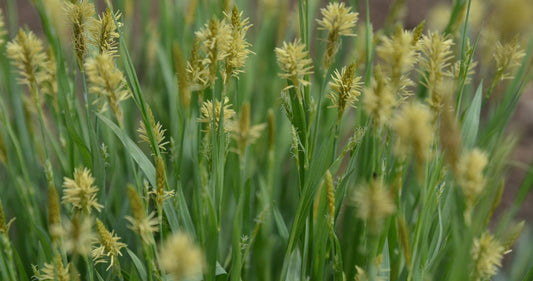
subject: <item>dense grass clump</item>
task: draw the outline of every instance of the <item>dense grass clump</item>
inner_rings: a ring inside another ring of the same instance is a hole
[[[17,26],[16,0],[8,0],[0,17],[0,280],[232,280],[422,280],[533,280],[533,244],[525,237],[531,226],[515,217],[533,185],[533,166],[524,166],[528,173],[508,210],[496,211],[504,194],[509,157],[517,138],[506,130],[514,110],[533,73],[531,29],[531,17],[509,16],[507,9],[518,6],[533,13],[533,4],[523,0],[501,1],[455,0],[451,6],[438,5],[427,21],[411,27],[404,26],[405,1],[394,1],[382,28],[371,25],[369,2],[279,1],[151,1],[33,0],[33,9],[38,12],[43,32]],[[157,18],[149,15],[153,4],[157,9]]]

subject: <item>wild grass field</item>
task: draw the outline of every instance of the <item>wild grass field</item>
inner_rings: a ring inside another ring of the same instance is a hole
[[[521,98],[533,77],[533,2],[526,0],[460,0],[437,2],[419,23],[406,23],[407,16],[422,13],[411,1],[391,0],[381,24],[373,25],[371,1],[273,0],[105,0],[31,0],[31,6],[22,10],[18,0],[0,2],[0,281],[35,280],[181,280],[236,281],[393,280],[434,281],[533,280],[533,228],[527,217],[516,215],[533,202],[526,200],[533,186],[533,163],[516,162],[511,155],[521,136],[508,128]],[[525,178],[509,180],[511,168],[524,172]],[[35,14],[31,22],[22,14]],[[508,200],[502,208],[503,193]]]

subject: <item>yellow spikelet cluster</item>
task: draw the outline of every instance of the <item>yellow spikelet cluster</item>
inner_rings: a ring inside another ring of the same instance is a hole
[[[505,44],[501,44],[500,42],[496,42],[496,44],[493,56],[496,63],[496,71],[495,80],[501,80],[510,79],[514,78],[514,73],[521,63],[521,59],[525,56],[525,52],[521,48],[519,43],[516,37],[512,42]]]
[[[214,18],[199,31],[195,33],[196,36],[201,43],[201,50],[206,54],[206,58],[204,59],[203,63],[208,71],[208,77],[207,81],[212,88],[215,82],[218,65],[218,62],[222,61],[227,57],[230,46],[230,42],[232,39],[231,32],[231,28],[225,20],[221,20]]]
[[[143,242],[149,244],[154,243],[153,233],[158,231],[158,221],[155,217],[155,212],[150,213],[147,217],[145,214],[143,204],[139,195],[133,186],[129,185],[128,188],[128,195],[132,212],[133,217],[126,216],[126,220],[130,222],[129,228],[138,234]]]
[[[229,99],[225,96],[223,105],[219,100],[215,100],[214,111],[213,111],[213,102],[209,100],[204,102],[201,108],[201,116],[198,120],[198,122],[205,123],[207,124],[207,128],[204,132],[211,132],[211,124],[214,123],[215,125],[215,131],[218,131],[218,127],[220,122],[220,118],[222,110],[222,106],[224,106],[223,113],[223,121],[226,125],[230,119],[235,115],[235,111],[231,108],[232,104],[229,104]],[[229,126],[224,126],[224,132],[226,133],[230,132]],[[213,117],[213,112],[214,112],[214,116]]]
[[[55,257],[53,263],[45,263],[43,269],[39,270],[34,266],[33,271],[34,269],[35,278],[40,281],[70,281],[71,279],[70,266],[70,262],[65,268],[60,254],[58,253]]]
[[[381,228],[382,224],[387,217],[391,215],[397,210],[389,190],[382,180],[373,180],[368,184],[360,186],[353,192],[351,200],[357,209],[357,216],[361,219],[366,221],[371,231],[377,233]]]
[[[165,135],[166,129],[164,129],[159,121],[156,122],[150,107],[148,107],[148,113],[152,127],[154,136],[159,150],[163,152],[167,150],[165,146],[170,142],[165,141]],[[140,140],[150,145],[151,145],[150,139],[147,131],[143,121],[141,120],[139,121],[140,126],[137,130]]]
[[[156,159],[156,200],[158,207],[161,211],[162,209],[165,192],[166,176],[165,163],[162,157],[158,156]]]
[[[383,74],[380,66],[378,65],[375,70],[374,76],[370,87],[364,89],[364,95],[363,102],[365,110],[379,127],[381,127],[388,121],[392,114],[396,101],[395,97],[389,84]]]
[[[328,215],[330,227],[332,227],[334,223],[335,215],[335,189],[332,176],[329,170],[327,170],[324,177],[326,189],[327,203]]]
[[[399,28],[390,36],[382,36],[380,45],[376,49],[377,54],[383,62],[384,69],[390,78],[392,90],[397,94],[400,95],[401,99],[405,99],[410,93],[407,88],[414,84],[408,76],[408,72],[413,69],[413,67],[417,60],[416,44],[413,44],[414,38],[412,32]]]
[[[358,19],[358,13],[351,12],[351,7],[347,7],[342,3],[333,2],[328,4],[326,7],[321,9],[322,19],[317,19],[319,30],[328,30],[328,35],[327,44],[323,62],[324,68],[328,69],[338,50],[339,40],[342,36],[356,36],[352,33]]]
[[[90,28],[93,23],[94,25],[93,18],[95,11],[94,4],[87,0],[80,0],[73,3],[64,0],[65,6],[65,12],[72,26],[72,31],[74,48],[79,65],[84,65],[84,59],[88,52],[89,48]]]
[[[189,60],[186,67],[186,72],[188,85],[192,91],[204,89],[207,85],[208,73],[208,69],[204,67],[202,59],[200,55],[201,42],[199,38],[195,36],[193,43]]]
[[[416,102],[405,105],[400,111],[391,124],[397,138],[395,149],[395,154],[401,157],[405,157],[411,153],[414,153],[418,169],[421,175],[423,165],[430,157],[433,129],[431,125],[432,116],[427,106]]]
[[[338,112],[337,122],[339,122],[345,109],[346,105],[347,105],[353,108],[357,108],[355,104],[358,100],[358,98],[361,94],[361,77],[355,77],[356,67],[355,63],[351,63],[348,67],[343,67],[340,72],[337,69],[332,76],[332,81],[328,83],[332,90],[328,96],[332,102],[334,107],[336,107]]]
[[[250,120],[250,103],[246,103],[242,106],[239,119],[228,123],[228,128],[231,133],[232,138],[237,142],[238,152],[242,157],[244,157],[247,145],[254,143],[260,136],[261,132],[265,127],[265,124],[253,125],[252,127]]]
[[[123,112],[120,106],[120,102],[129,98],[130,92],[126,85],[124,77],[121,71],[116,66],[111,55],[106,52],[98,54],[93,58],[88,59],[85,65],[90,85],[89,91],[94,94],[98,95],[101,108],[104,109],[106,104],[109,104],[113,113],[121,126],[123,122]]]
[[[226,84],[231,76],[238,77],[239,73],[241,73],[246,59],[251,52],[248,48],[252,45],[245,40],[246,33],[251,26],[248,18],[242,19],[242,10],[241,13],[235,5],[230,13],[224,12],[225,18],[231,28],[231,38],[229,42],[228,54],[225,60],[225,72],[224,79]]]
[[[90,25],[90,31],[93,37],[93,44],[97,47],[100,54],[107,53],[111,56],[115,56],[117,52],[117,39],[119,38],[119,34],[117,31],[117,27],[113,18],[114,16],[118,23],[121,16],[120,12],[117,12],[113,15],[112,12],[108,7],[103,14],[98,16],[98,20],[93,18],[94,23]],[[121,25],[119,22],[119,26]]]
[[[97,202],[97,193],[99,189],[95,186],[93,186],[95,180],[92,176],[90,171],[86,168],[76,168],[74,172],[74,177],[73,179],[65,177],[63,185],[64,189],[64,193],[62,198],[63,204],[72,204],[76,211],[81,211],[85,214],[90,214],[93,208],[99,212],[104,207]]]
[[[35,36],[33,32],[29,31],[24,31],[20,29],[18,34],[15,39],[7,44],[7,56],[11,59],[13,64],[18,68],[20,77],[19,80],[21,84],[24,84],[31,88],[38,86],[40,79],[41,69],[46,60],[46,56],[43,51],[43,44],[41,40]]]
[[[453,45],[453,41],[442,34],[434,32],[428,35],[424,35],[420,41],[420,49],[423,55],[420,63],[422,68],[424,79],[423,84],[429,89],[429,94],[427,101],[435,113],[440,112],[442,105],[442,95],[441,91],[443,78],[445,73],[444,69],[450,65],[450,61],[452,57],[452,52],[451,48]]]
[[[496,274],[498,267],[500,267],[504,252],[504,248],[499,241],[498,241],[491,235],[487,233],[483,233],[479,238],[474,239],[471,251],[471,255],[473,263],[473,270],[471,274],[471,278],[476,281],[487,280]]]
[[[57,96],[58,90],[57,81],[56,76],[57,78],[57,66],[55,56],[52,49],[50,47],[46,55],[46,60],[43,66],[42,72],[40,77],[41,83],[41,89],[42,93],[51,96],[54,100],[54,105],[57,106]]]
[[[166,272],[174,276],[178,280],[194,277],[202,272],[204,264],[204,258],[201,251],[189,237],[186,233],[174,233],[161,245],[159,257],[160,257],[160,265]]]
[[[122,255],[120,251],[123,247],[124,249],[127,245],[125,243],[119,242],[120,237],[114,236],[113,231],[109,232],[105,227],[103,223],[98,219],[96,219],[96,227],[99,239],[98,246],[93,249],[91,253],[94,260],[95,264],[108,262],[107,261],[109,258],[109,265],[107,269],[108,271],[112,266],[117,265],[119,268],[118,257]]]
[[[462,189],[467,201],[467,208],[473,206],[477,201],[485,186],[486,180],[483,174],[483,172],[488,163],[488,158],[486,153],[476,148],[471,151],[466,153],[461,156],[457,165],[456,178],[459,185]]]
[[[291,81],[294,86],[298,88],[300,84],[304,86],[309,85],[309,81],[305,80],[304,76],[312,73],[312,61],[309,57],[308,51],[305,51],[306,47],[299,39],[295,39],[292,43],[283,42],[282,48],[276,48],[275,51],[278,64],[283,72],[279,74],[280,77]]]

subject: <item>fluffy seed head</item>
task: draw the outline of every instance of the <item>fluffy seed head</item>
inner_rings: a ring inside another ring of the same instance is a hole
[[[81,218],[77,212],[71,220],[66,222],[62,229],[63,243],[63,247],[67,253],[75,253],[80,255],[85,256],[90,253],[92,244],[95,238],[96,238],[92,228],[93,223],[90,217]]]
[[[162,268],[179,280],[183,278],[193,277],[202,272],[204,261],[203,255],[201,251],[189,237],[186,233],[176,233],[171,236],[161,245],[159,258]]]
[[[387,122],[392,114],[396,101],[395,97],[388,82],[384,76],[381,69],[378,64],[375,70],[374,77],[370,87],[364,89],[364,95],[363,102],[365,111],[371,116],[376,124],[381,127]]]
[[[433,131],[431,124],[432,115],[426,106],[419,103],[412,103],[404,106],[392,122],[392,126],[397,137],[397,140],[395,148],[395,154],[401,157],[404,157],[413,151],[420,173],[423,165],[430,157],[431,146]]]
[[[367,184],[359,187],[352,193],[352,202],[357,209],[357,216],[361,219],[367,221],[372,232],[378,233],[384,220],[396,211],[396,207],[389,191],[387,187],[382,180],[374,180]]]
[[[43,51],[43,44],[41,40],[35,36],[33,32],[30,31],[26,32],[20,29],[15,39],[7,44],[7,49],[6,51],[7,55],[11,60],[13,64],[18,68],[20,77],[19,80],[21,84],[24,84],[31,88],[34,86],[34,83],[39,83],[39,80],[42,66],[46,60],[46,56]]]
[[[486,182],[483,172],[488,163],[488,158],[486,153],[476,148],[471,151],[464,154],[460,157],[457,167],[456,178],[459,185],[462,189],[467,201],[467,206],[472,207],[476,202],[483,190]]]
[[[332,76],[332,81],[328,83],[332,90],[328,96],[332,102],[334,107],[337,107],[338,115],[337,122],[339,121],[346,106],[348,105],[353,108],[357,108],[355,104],[358,100],[361,93],[361,77],[355,77],[356,66],[354,62],[347,67],[343,67],[341,71],[336,70]]]
[[[231,28],[225,20],[220,20],[213,18],[199,31],[194,33],[201,43],[201,49],[207,55],[203,63],[208,67],[208,81],[210,86],[213,87],[216,77],[217,67],[219,61],[223,61],[228,55],[231,39],[232,41],[231,32]]]
[[[475,281],[483,280],[487,280],[496,274],[498,267],[501,267],[501,261],[503,257],[504,249],[500,242],[496,240],[493,236],[487,233],[483,233],[480,237],[475,239],[472,246],[471,251],[471,256],[474,263],[474,267],[471,276]]]
[[[218,131],[218,126],[220,122],[220,117],[222,109],[222,104],[219,100],[215,100],[215,107],[214,111],[215,116],[213,116],[213,105],[212,101],[208,100],[203,103],[201,110],[201,116],[198,120],[198,122],[205,123],[207,124],[207,128],[204,132],[210,132],[212,127],[210,126],[213,121],[215,125],[215,131]],[[235,115],[235,111],[231,108],[231,104],[229,104],[229,99],[226,97],[224,97],[223,121],[226,125],[230,119]],[[228,126],[224,126],[224,132],[227,133],[230,131]]]
[[[40,281],[71,281],[70,272],[70,262],[65,268],[60,254],[58,253],[55,257],[53,263],[45,263],[43,268],[39,271],[34,265],[34,270],[36,279]]]
[[[74,172],[74,177],[73,179],[65,177],[63,185],[64,189],[64,193],[62,198],[63,204],[71,203],[76,211],[81,211],[86,214],[90,214],[93,208],[99,212],[104,207],[97,202],[97,193],[99,189],[95,186],[93,186],[95,180],[92,176],[90,171],[86,168],[76,168]]]
[[[100,105],[101,110],[104,110],[107,104],[109,104],[113,113],[120,124],[122,125],[123,117],[123,113],[120,106],[120,102],[129,98],[130,92],[127,87],[122,73],[116,66],[111,55],[106,52],[98,54],[93,58],[88,59],[85,65],[90,85],[89,91],[94,94],[98,95],[99,99],[97,101]]]
[[[128,227],[139,235],[141,239],[144,243],[149,244],[154,243],[153,233],[158,231],[158,221],[155,217],[155,212],[150,213],[147,217],[145,214],[143,204],[140,197],[134,187],[130,185],[128,188],[128,194],[130,201],[132,212],[133,217],[127,216],[126,219],[131,223]]]
[[[98,235],[99,240],[97,244],[98,246],[93,249],[91,253],[95,264],[101,263],[105,263],[109,258],[109,267],[105,270],[109,270],[113,265],[118,265],[118,256],[122,256],[120,250],[128,245],[119,241],[120,237],[114,235],[113,231],[109,232],[105,227],[103,223],[98,219],[96,219],[96,227]]]
[[[231,133],[232,138],[234,138],[237,143],[238,149],[238,153],[244,158],[246,148],[248,145],[253,143],[260,137],[261,131],[265,128],[265,124],[261,124],[252,126],[250,120],[250,103],[246,103],[241,107],[240,117],[238,120],[234,120],[228,123],[228,128]]]
[[[165,146],[170,142],[165,141],[165,135],[166,129],[164,129],[159,121],[156,122],[150,107],[148,107],[147,111],[152,125],[153,133],[157,146],[161,152],[167,151]],[[150,138],[143,121],[141,120],[139,121],[140,127],[136,130],[139,134],[139,138],[144,142],[149,145],[151,145]]]
[[[74,47],[78,61],[83,66],[85,55],[88,53],[89,35],[91,27],[94,24],[93,19],[95,12],[94,4],[89,1],[85,0],[80,0],[73,3],[68,1],[64,1],[65,5],[65,12],[72,26],[72,30]]]
[[[102,14],[98,16],[98,19],[93,19],[94,22],[89,26],[92,36],[93,44],[97,47],[100,54],[107,53],[111,56],[115,56],[117,52],[117,40],[119,37],[113,16],[112,12],[108,7]],[[114,15],[120,27],[121,25],[120,21],[121,14],[118,10]]]
[[[230,13],[224,12],[225,17],[231,28],[231,39],[229,42],[228,54],[225,60],[226,64],[225,75],[225,82],[228,83],[230,76],[237,77],[244,67],[245,61],[250,53],[252,53],[248,48],[252,45],[245,40],[246,33],[251,26],[248,18],[242,19],[242,14],[235,5]]]
[[[319,25],[318,29],[324,30],[328,30],[329,33],[336,33],[341,36],[356,36],[352,32],[358,19],[358,13],[351,11],[351,7],[346,7],[343,3],[333,2],[328,4],[326,8],[322,8],[321,11],[323,18],[317,21]]]
[[[204,65],[203,60],[200,56],[201,40],[196,36],[193,41],[193,45],[191,51],[190,58],[188,62],[186,67],[187,81],[190,89],[194,91],[204,89],[207,85],[208,73],[208,69]]]
[[[283,72],[279,74],[279,77],[290,80],[297,88],[300,84],[305,86],[311,84],[303,78],[305,75],[312,74],[312,61],[309,57],[306,47],[298,38],[291,43],[283,42],[282,48],[276,48],[275,51],[278,64]]]
[[[511,79],[514,78],[514,73],[521,63],[521,59],[525,56],[525,52],[521,49],[517,39],[516,38],[510,43],[502,45],[500,42],[496,42],[495,50],[493,55],[496,62],[496,79],[499,80]]]

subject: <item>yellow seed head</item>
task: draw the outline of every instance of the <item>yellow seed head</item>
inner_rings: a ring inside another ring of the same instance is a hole
[[[391,215],[397,210],[389,190],[382,180],[372,180],[369,184],[363,185],[357,188],[352,195],[352,201],[357,209],[357,216],[361,219],[367,221],[368,224],[371,231],[375,233],[379,232],[383,222],[387,217]]]
[[[111,56],[115,56],[117,52],[117,39],[119,38],[119,34],[117,31],[117,27],[114,21],[112,12],[108,7],[103,14],[98,16],[98,19],[93,19],[94,22],[89,26],[91,32],[93,43],[97,48],[100,54],[107,53]],[[119,21],[122,14],[118,11],[114,15],[120,27],[122,25]]]
[[[186,69],[188,85],[192,91],[196,91],[204,89],[207,86],[208,74],[209,69],[204,66],[203,60],[200,55],[201,42],[199,38],[195,37],[193,41],[193,45],[192,47],[189,61],[187,63]]]
[[[330,225],[332,226],[334,222],[335,214],[335,189],[332,176],[329,170],[327,170],[324,177],[326,189],[327,202],[329,221],[330,219]]]
[[[159,208],[162,208],[162,206],[165,190],[166,179],[165,164],[163,158],[159,155],[156,159],[156,185],[157,183],[156,190],[156,200]]]
[[[514,73],[519,66],[521,65],[521,61],[525,54],[524,50],[521,49],[517,39],[516,38],[510,43],[502,45],[500,42],[496,42],[495,50],[493,55],[496,62],[496,76],[495,80],[501,80],[510,79],[514,78]]]
[[[358,13],[351,12],[351,7],[345,7],[344,3],[329,3],[326,8],[322,8],[321,11],[323,18],[317,21],[319,26],[318,30],[328,30],[328,35],[327,44],[323,62],[325,69],[328,69],[332,61],[338,50],[338,42],[341,36],[356,36],[352,32],[358,19]]]
[[[214,18],[199,31],[195,33],[201,43],[201,48],[206,55],[204,62],[208,69],[208,81],[210,86],[213,87],[216,78],[216,74],[219,61],[223,61],[228,55],[231,39],[232,41],[231,32],[231,28],[225,20],[219,20]]]
[[[291,81],[297,88],[300,84],[304,86],[308,85],[311,83],[305,80],[304,76],[312,73],[312,61],[309,57],[308,51],[304,50],[307,48],[298,38],[296,40],[288,44],[284,41],[281,48],[276,48],[275,51],[278,64],[283,72],[279,74],[280,77]]]
[[[498,267],[501,267],[501,262],[504,252],[504,248],[499,241],[498,241],[491,235],[487,233],[483,233],[481,237],[474,239],[471,251],[471,255],[474,266],[473,270],[471,274],[472,280],[487,280],[497,273]]]
[[[486,153],[476,148],[471,151],[464,154],[460,158],[457,166],[456,175],[457,182],[463,191],[467,201],[467,207],[472,207],[477,201],[484,188],[486,181],[483,172],[488,163],[488,158]]]
[[[109,232],[105,227],[103,223],[98,219],[96,219],[96,227],[99,239],[98,246],[93,249],[91,253],[95,264],[101,263],[105,263],[109,258],[109,267],[105,270],[109,270],[113,265],[118,265],[118,256],[122,256],[120,250],[128,245],[119,241],[120,237],[114,235],[113,231]]]
[[[188,78],[186,63],[184,59],[180,45],[176,41],[173,45],[173,49],[174,65],[176,69],[177,75],[176,75],[178,82],[180,99],[182,104],[183,108],[187,110],[189,108],[191,100],[191,89],[190,84]]]
[[[382,127],[391,117],[396,101],[395,97],[388,82],[384,76],[379,65],[375,68],[374,78],[370,87],[364,89],[364,93],[363,102],[365,110],[379,127]]]
[[[46,55],[46,60],[43,66],[42,72],[40,76],[41,86],[42,84],[41,91],[43,93],[49,95],[54,99],[54,106],[58,107],[57,100],[58,87],[57,84],[57,68],[55,56],[52,49],[50,47]]]
[[[252,45],[245,40],[246,33],[251,26],[248,18],[242,19],[242,14],[235,5],[230,13],[224,12],[225,17],[231,28],[231,38],[229,42],[228,54],[225,59],[226,65],[224,80],[227,83],[230,77],[238,77],[239,73],[242,72],[242,67],[244,67],[245,61],[248,56],[251,52],[248,48]]]
[[[430,156],[433,131],[431,124],[432,116],[427,106],[415,102],[404,106],[392,122],[391,126],[392,126],[397,138],[395,149],[395,154],[400,157],[404,157],[412,152],[414,153],[418,169],[419,175],[421,175],[423,166]]]
[[[152,127],[154,136],[159,150],[163,152],[167,150],[165,146],[170,142],[165,141],[165,135],[166,129],[163,128],[159,121],[156,122],[150,107],[148,107],[148,113]],[[150,139],[147,131],[143,121],[141,119],[139,122],[140,126],[137,131],[141,140],[149,145],[151,145]]]
[[[123,113],[120,107],[120,102],[129,98],[130,92],[127,88],[123,74],[116,66],[111,55],[105,52],[97,55],[93,58],[88,59],[85,65],[90,85],[89,91],[99,97],[98,101],[102,110],[105,109],[105,105],[109,104],[113,113],[120,124],[122,125],[123,119]]]
[[[65,177],[63,185],[64,189],[64,193],[62,198],[63,204],[71,203],[76,211],[81,211],[86,214],[90,214],[93,208],[99,212],[104,207],[97,202],[97,193],[99,189],[95,186],[93,186],[95,180],[92,176],[90,171],[86,168],[76,168],[74,172],[74,179]]]
[[[95,12],[94,4],[87,0],[79,0],[74,3],[68,2],[70,1],[65,1],[65,12],[68,18],[72,25],[72,30],[74,47],[76,54],[77,59],[81,66],[83,65],[85,56],[88,52],[89,37],[90,30],[93,24],[94,24],[93,19]]]
[[[201,110],[201,116],[198,120],[198,122],[205,123],[207,124],[207,130],[204,132],[211,132],[211,123],[214,122],[215,124],[215,131],[218,131],[218,127],[220,120],[221,110],[222,104],[219,100],[215,100],[215,116],[213,116],[213,105],[212,101],[208,100],[203,103]],[[231,108],[231,104],[229,104],[229,99],[226,97],[224,97],[223,121],[226,125],[230,119],[235,115],[235,111]],[[224,132],[226,133],[230,132],[229,126],[225,125],[224,128]]]
[[[187,234],[181,233],[176,233],[171,236],[161,245],[160,252],[160,265],[166,272],[171,274],[178,279],[193,277],[197,274],[201,274],[204,264],[204,258],[202,252],[188,236]]]
[[[155,216],[155,212],[152,212],[150,215],[146,216],[144,210],[143,204],[140,197],[137,192],[133,186],[129,185],[128,188],[128,194],[130,201],[132,212],[133,217],[127,216],[126,219],[131,223],[128,227],[138,234],[141,238],[143,242],[149,244],[154,242],[153,233],[158,231],[158,226],[159,222]]]
[[[428,35],[424,35],[420,41],[420,49],[423,55],[420,63],[423,71],[424,80],[423,83],[429,90],[429,95],[427,100],[434,112],[440,112],[442,105],[442,95],[441,90],[444,73],[444,69],[450,65],[450,60],[452,57],[452,51],[453,41],[447,38],[443,35],[435,32]]]
[[[356,108],[356,103],[361,93],[361,87],[362,83],[361,81],[361,77],[355,77],[356,66],[354,62],[347,67],[343,67],[341,71],[336,70],[332,76],[332,81],[328,83],[332,90],[328,96],[332,102],[334,107],[337,107],[338,114],[337,123],[340,119],[345,109],[346,105],[348,105],[353,108]]]
[[[18,68],[20,77],[19,80],[21,84],[24,84],[33,89],[34,83],[39,84],[40,80],[39,81],[42,66],[46,60],[46,56],[43,51],[43,44],[41,40],[35,36],[33,32],[30,31],[26,32],[20,29],[18,34],[14,40],[8,43],[6,52],[8,57],[11,59],[13,64]]]

